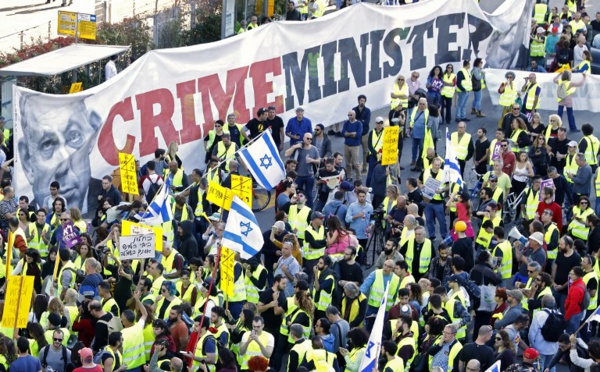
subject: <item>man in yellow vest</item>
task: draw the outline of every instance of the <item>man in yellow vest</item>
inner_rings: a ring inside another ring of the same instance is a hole
[[[405,370],[403,359],[397,356],[396,355],[398,349],[398,345],[393,341],[388,340],[383,342],[381,350],[381,356],[385,358],[386,362],[384,366],[380,371],[385,372],[404,372]]]
[[[584,272],[583,281],[587,288],[590,296],[590,304],[586,310],[586,314],[583,320],[585,321],[594,311],[598,306],[598,287],[600,284],[600,280],[594,268],[597,259],[591,255],[587,255],[583,258],[581,266]],[[580,334],[581,338],[585,341],[589,341],[592,333],[589,326],[584,326]]]
[[[545,56],[546,38],[545,34],[546,30],[542,27],[537,27],[536,31],[536,35],[531,38],[530,45],[530,61],[536,61],[539,65],[544,66],[546,65]]]
[[[245,280],[247,301],[255,304],[259,304],[259,295],[266,289],[267,281],[267,277],[268,277],[266,268],[261,264],[259,258],[253,257],[247,260],[242,260],[242,265],[245,270]]]
[[[313,274],[314,278],[313,285],[314,285],[313,296],[315,304],[315,319],[319,319],[326,316],[325,311],[328,306],[332,304],[333,295],[336,290],[336,276],[332,269],[333,263],[331,257],[328,255],[323,255],[318,261],[317,265],[313,269],[314,273]]]
[[[188,178],[183,169],[181,169],[176,161],[171,161],[169,164],[169,169],[164,176],[171,179],[171,190],[179,192],[187,188],[189,184]]]
[[[458,123],[457,132],[453,132],[451,135],[451,142],[454,148],[454,152],[460,165],[461,173],[464,177],[464,171],[466,162],[470,160],[474,153],[474,147],[471,135],[468,133],[466,133],[466,128],[467,124],[463,121]]]
[[[400,285],[400,278],[394,274],[395,262],[391,260],[384,261],[383,269],[374,271],[369,274],[360,287],[360,291],[366,296],[368,297],[368,304],[366,314],[366,329],[371,329],[375,319],[375,316],[383,298],[385,287],[389,285],[387,305],[387,311],[391,308],[395,302]]]
[[[316,211],[311,214],[311,221],[308,227],[306,227],[304,234],[303,257],[303,266],[306,272],[309,276],[309,281],[314,280],[314,272],[320,257],[324,255],[327,244],[325,228],[323,225],[324,220],[324,216],[320,211]]]
[[[136,323],[135,320],[135,313],[129,309],[125,310],[121,315],[121,321],[124,327],[121,332],[123,339],[122,347],[123,351],[123,364],[127,365],[128,370],[133,370],[145,364],[145,359],[144,336],[143,332],[145,325],[145,321],[148,314],[146,309],[140,302],[140,291],[135,291],[134,295],[137,311],[142,315]]]
[[[118,304],[112,296],[110,290],[110,283],[102,281],[98,286],[98,295],[102,298],[101,302],[102,308],[106,313],[111,313],[115,316],[119,317],[120,313]]]
[[[226,172],[229,172],[229,161],[234,160],[235,154],[239,149],[236,143],[231,141],[231,137],[229,133],[224,133],[222,136],[222,140],[214,147],[212,156],[218,160],[221,164],[220,168]]]
[[[305,231],[311,220],[311,208],[306,205],[307,201],[307,197],[304,190],[296,190],[296,198],[292,198],[291,202],[283,206],[282,210],[288,213],[288,222],[296,235],[301,245],[303,245],[305,236]]]
[[[263,330],[264,328],[264,319],[260,316],[255,316],[252,322],[252,330],[244,333],[242,337],[240,348],[240,355],[242,359],[241,366],[241,370],[248,370],[248,360],[255,356],[262,356],[268,360],[271,356],[274,348],[275,340],[273,335]]]
[[[163,274],[164,278],[171,281],[175,283],[180,280],[182,270],[184,265],[184,259],[182,255],[175,249],[171,245],[167,240],[163,240],[163,249],[162,254],[163,258],[161,262],[164,268]]]
[[[434,254],[431,240],[425,237],[425,229],[421,226],[417,226],[414,230],[414,239],[408,239],[404,246],[400,247],[400,253],[403,255],[408,266],[408,270],[413,274],[416,281],[422,277],[426,277],[431,259]]]
[[[470,65],[470,61],[468,60],[463,61],[463,66],[458,72],[456,76],[456,84],[458,95],[458,99],[456,109],[456,122],[462,121],[467,122],[471,120],[466,117],[466,109],[467,103],[470,93],[472,90],[472,84],[471,75],[469,71]]]
[[[426,224],[430,240],[431,239],[435,239],[435,220],[438,219],[440,235],[445,238],[448,232],[444,208],[445,204],[442,194],[448,190],[448,186],[446,182],[446,178],[444,173],[441,169],[441,162],[438,158],[433,160],[431,169],[424,170],[424,171],[419,178],[419,186],[422,190],[426,190],[425,186],[427,182],[427,179],[431,177],[440,182],[440,186],[434,192],[433,197],[427,197],[424,192],[423,196],[426,202],[424,210],[426,218]]]
[[[582,126],[582,131],[583,137],[580,139],[578,148],[580,153],[582,153],[585,155],[585,159],[592,169],[593,174],[598,167],[598,154],[600,150],[600,141],[593,133],[594,130],[592,125],[588,123]]]
[[[50,239],[50,225],[45,222],[46,218],[46,211],[43,209],[39,209],[36,214],[36,221],[29,224],[25,234],[26,239],[28,248],[37,249],[39,253],[41,258],[46,259],[48,255],[48,246]]]
[[[535,5],[534,6],[533,14],[533,18],[536,22],[536,24],[543,27],[547,25],[548,23],[549,8],[547,3],[544,1],[537,1]]]
[[[521,92],[524,93],[523,102],[523,113],[529,116],[534,114],[539,106],[539,97],[541,93],[541,87],[537,83],[536,75],[534,73],[530,73],[528,77],[525,80],[523,87],[521,88]]]
[[[558,245],[560,236],[560,232],[556,225],[552,220],[554,214],[552,210],[547,208],[542,212],[541,221],[544,226],[544,242],[546,243],[547,255],[547,262],[546,267],[548,272],[551,272],[551,268],[553,263],[557,256],[558,250]]]
[[[453,324],[449,324],[445,326],[442,334],[428,350],[429,358],[429,370],[433,370],[433,367],[439,367],[446,372],[458,371],[459,354],[462,349],[462,344],[456,339],[457,327]]]
[[[290,352],[289,353],[289,357],[287,371],[296,371],[298,367],[302,364],[305,359],[307,353],[312,347],[311,341],[304,338],[303,333],[304,332],[303,327],[299,324],[294,323],[290,327],[289,331],[292,339],[294,343]]]
[[[521,205],[521,209],[524,229],[527,231],[528,229],[529,223],[535,219],[539,219],[540,217],[537,213],[540,197],[541,176],[537,175],[532,178],[532,183],[531,187],[527,187],[524,191],[523,197]]]
[[[197,370],[201,364],[205,364],[208,371],[213,372],[216,370],[216,365],[218,357],[218,351],[216,341],[213,335],[208,329],[210,325],[210,321],[208,317],[203,317],[200,315],[194,319],[194,328],[196,328],[198,333],[198,338],[194,352],[182,352],[182,355],[193,360],[193,370]]]
[[[306,367],[311,371],[323,371],[327,370],[331,372],[332,368],[335,371],[340,370],[336,354],[328,351],[324,349],[323,341],[320,336],[316,335],[311,338],[312,348],[306,354],[305,363],[301,364]]]

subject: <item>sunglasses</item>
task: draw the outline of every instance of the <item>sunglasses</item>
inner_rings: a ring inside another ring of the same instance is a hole
[[[502,341],[502,338],[500,337],[496,337],[495,340],[498,341]]]
[[[56,342],[61,342],[64,340],[61,338],[54,338],[53,340]]]

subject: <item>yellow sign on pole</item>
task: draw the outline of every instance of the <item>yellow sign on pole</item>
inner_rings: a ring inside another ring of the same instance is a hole
[[[245,202],[248,206],[248,207],[252,208],[252,178],[236,175],[231,175],[231,188],[232,192]]]
[[[8,328],[12,328],[16,325],[17,328],[26,328],[32,299],[34,280],[34,276],[12,276],[7,278],[7,289],[4,310],[2,318],[2,326]]]
[[[58,11],[58,34],[70,36],[75,36],[77,28],[77,13],[75,12],[62,11]]]
[[[72,84],[70,88],[69,94],[71,94],[79,92],[83,90],[82,87],[82,82],[81,82],[72,83]]]
[[[121,178],[121,185],[123,193],[128,193],[134,195],[139,195],[137,176],[136,170],[135,157],[131,154],[123,153],[119,153],[119,162]]]
[[[214,204],[226,210],[230,209],[234,193],[229,189],[219,185],[215,182],[210,182],[209,185],[206,198],[209,202]]]
[[[128,221],[124,219],[122,222],[122,236],[139,235],[147,234],[152,233],[155,235],[155,250],[162,253],[163,247],[163,232],[162,228],[154,226],[150,226],[138,223]]]
[[[94,40],[96,39],[96,33],[97,29],[96,16],[95,14],[78,13],[78,28],[79,38]]]
[[[399,130],[399,126],[391,126],[384,129],[383,137],[383,141],[381,163],[383,165],[395,164],[398,160],[398,152]]]
[[[223,247],[221,249],[220,267],[221,265],[220,276],[220,287],[224,294],[230,297],[234,295],[234,274],[235,256],[235,252],[227,248]]]

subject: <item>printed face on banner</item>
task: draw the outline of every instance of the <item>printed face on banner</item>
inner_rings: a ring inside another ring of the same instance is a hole
[[[382,107],[390,104],[389,92],[399,73],[409,77],[412,70],[420,73],[422,85],[424,78],[435,65],[454,64],[456,72],[462,61],[483,58],[490,67],[507,68],[523,58],[527,59],[528,32],[533,3],[520,0],[506,0],[506,11],[489,16],[472,0],[430,0],[401,7],[382,8],[373,4],[360,3],[331,15],[329,22],[300,24],[273,23],[223,41],[199,46],[151,51],[134,62],[115,79],[75,95],[56,96],[36,93],[21,87],[14,89],[15,117],[15,181],[18,195],[27,195],[39,205],[48,194],[49,182],[59,181],[68,203],[93,213],[97,204],[96,181],[119,166],[119,153],[132,153],[142,164],[152,159],[157,148],[165,148],[172,140],[180,145],[178,154],[187,168],[204,168],[201,142],[216,121],[234,112],[238,123],[247,123],[260,108],[272,106],[285,122],[296,115],[295,107],[305,106],[304,116],[314,122],[337,123],[347,112],[346,102],[355,102],[357,94],[366,94],[370,107]],[[268,41],[278,41],[274,48],[258,49],[252,46]],[[211,60],[211,64],[198,64],[197,60]],[[351,21],[354,27],[344,27]],[[87,193],[90,203],[84,200]]]
[[[49,187],[51,182],[58,181],[61,187],[60,192],[61,196],[67,200],[67,205],[77,207],[83,210],[85,196],[91,184],[90,153],[98,131],[102,123],[100,118],[97,114],[88,112],[82,100],[73,104],[56,108],[42,107],[32,108],[22,104],[20,113],[21,125],[23,135],[18,142],[18,150],[20,163],[28,181],[31,184],[35,201],[39,204],[50,194]],[[89,198],[94,199],[97,193],[89,194]]]

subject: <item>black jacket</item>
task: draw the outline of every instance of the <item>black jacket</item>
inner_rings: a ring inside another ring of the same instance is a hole
[[[181,222],[180,225],[183,231],[181,238],[181,242],[178,250],[181,255],[189,262],[192,257],[198,257],[198,245],[196,240],[192,233],[193,229],[193,225],[192,221],[187,220]]]

